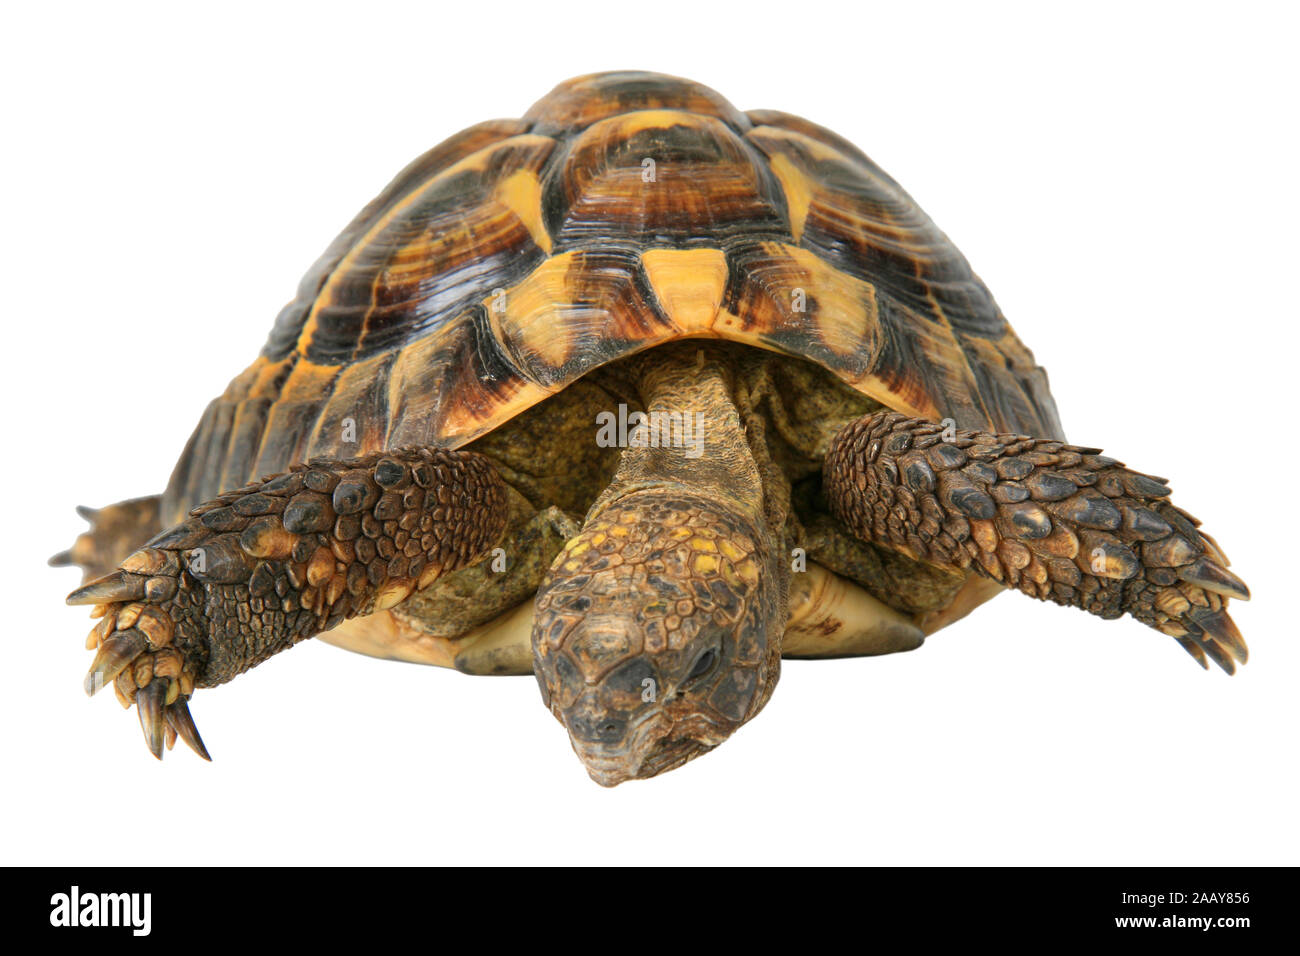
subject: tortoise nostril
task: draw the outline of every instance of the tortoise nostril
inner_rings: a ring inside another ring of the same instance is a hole
[[[573,734],[583,740],[594,743],[610,743],[618,741],[623,737],[626,727],[626,721],[607,717],[597,718],[576,717],[569,723]]]

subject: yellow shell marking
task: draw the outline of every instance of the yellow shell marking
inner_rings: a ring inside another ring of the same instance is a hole
[[[718,119],[682,110],[651,109],[634,111],[617,115],[599,121],[588,128],[598,130],[600,135],[613,139],[626,139],[643,130],[652,129],[665,129],[674,126],[685,126],[696,128],[718,127],[722,125]]]
[[[531,365],[526,356],[538,356],[547,365],[553,368],[563,365],[569,359],[573,344],[581,337],[566,333],[568,327],[582,321],[584,306],[564,305],[573,299],[568,288],[568,277],[578,252],[568,252],[550,258],[543,262],[521,283],[505,292],[503,311],[500,297],[491,295],[483,301],[494,332],[500,341],[509,343],[513,351],[524,359],[525,370]]]
[[[495,192],[497,200],[512,211],[528,230],[535,243],[549,255],[552,250],[552,241],[543,224],[541,204],[541,187],[537,175],[529,170],[518,170],[499,184]]]
[[[785,140],[797,145],[809,154],[814,161],[834,161],[853,165],[861,171],[861,166],[828,144],[820,141],[798,131],[777,126],[761,125],[746,133],[746,138],[762,147],[763,140]]]
[[[729,269],[721,249],[668,250],[658,249],[644,252],[641,258],[648,281],[666,317],[685,334],[699,334],[711,331],[721,305]]]
[[[786,198],[792,236],[795,242],[800,241],[812,198],[813,190],[806,177],[785,155],[778,154],[770,158],[770,162],[772,170],[781,186]]]

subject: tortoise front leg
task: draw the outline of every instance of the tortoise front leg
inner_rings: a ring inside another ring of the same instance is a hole
[[[834,439],[824,464],[824,488],[833,512],[855,535],[936,565],[973,570],[1036,597],[1115,619],[1125,613],[1173,637],[1205,667],[1207,655],[1229,674],[1247,658],[1246,644],[1225,609],[1229,598],[1249,599],[1247,586],[1225,568],[1228,562],[1212,538],[1198,530],[1199,521],[1171,503],[1165,481],[1138,473],[1093,449],[1019,435],[997,435],[961,430],[946,432],[940,424],[887,411],[874,413],[848,425]]]
[[[111,680],[124,707],[136,704],[147,744],[156,757],[178,735],[206,758],[185,703],[195,688],[221,684],[282,650],[348,619],[393,606],[443,573],[472,564],[487,554],[504,531],[507,513],[505,486],[488,460],[470,452],[412,449],[345,461],[317,460],[222,496],[195,509],[188,520],[160,534],[124,560],[119,569],[71,593],[68,604],[95,604],[99,620],[87,643],[98,652],[85,681],[90,695]]]

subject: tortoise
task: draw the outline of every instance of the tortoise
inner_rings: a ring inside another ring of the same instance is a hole
[[[714,748],[764,708],[785,658],[830,658],[903,652],[1008,588],[1109,619],[1127,613],[1231,674],[1247,653],[1226,604],[1250,596],[1213,538],[1169,498],[1169,483],[1065,439],[1046,377],[966,260],[898,184],[849,141],[814,123],[779,111],[740,112],[711,88],[667,75],[616,71],[565,81],[518,120],[488,121],[461,132],[409,164],[348,226],[304,277],[257,359],[208,405],[162,494],[88,511],[91,529],[53,563],[81,565],[87,577],[67,602],[95,606],[89,694],[110,682],[123,706],[136,705],[147,746],[157,758],[179,738],[207,758],[187,703],[196,688],[216,686],[310,636],[365,654],[482,674],[532,674],[592,779],[605,786],[658,775]]]

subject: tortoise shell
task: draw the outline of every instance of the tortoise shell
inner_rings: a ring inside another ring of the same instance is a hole
[[[1046,378],[964,258],[898,184],[848,141],[809,121],[775,111],[740,112],[717,93],[696,83],[657,74],[620,71],[564,82],[519,120],[490,121],[466,129],[414,161],[355,218],[302,279],[296,297],[280,313],[261,355],[206,410],[170,481],[161,509],[164,526],[201,501],[311,457],[350,457],[408,445],[461,447],[603,364],[687,336],[719,338],[810,360],[875,400],[912,415],[953,419],[959,427],[1063,437]]]

